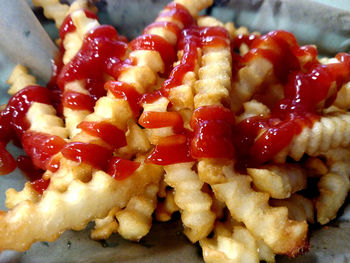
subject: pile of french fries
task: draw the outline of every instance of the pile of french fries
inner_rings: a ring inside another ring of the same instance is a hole
[[[234,50],[232,44],[238,36],[251,36],[260,37],[260,33],[251,33],[244,27],[236,28],[233,23],[224,23],[212,17],[198,15],[212,4],[212,0],[175,0],[162,10],[152,26],[146,28],[140,38],[155,35],[177,51],[177,60],[168,65],[160,51],[148,49],[133,49],[131,44],[125,44],[126,50],[119,60],[131,62],[116,77],[111,74],[104,74],[105,87],[109,88],[104,96],[99,97],[93,109],[74,109],[64,105],[60,116],[53,105],[36,102],[32,102],[26,114],[29,125],[27,132],[37,132],[58,136],[67,143],[79,142],[108,148],[107,143],[100,137],[87,132],[79,126],[82,122],[107,123],[125,132],[126,145],[113,150],[113,156],[138,163],[138,168],[128,177],[121,179],[114,178],[104,169],[98,169],[85,161],[68,159],[64,152],[58,152],[52,157],[60,163],[56,171],[48,170],[43,173],[43,179],[50,180],[48,188],[41,193],[35,190],[32,183],[27,182],[22,190],[8,189],[6,193],[6,205],[9,211],[0,211],[0,250],[26,251],[37,241],[55,241],[66,229],[83,230],[90,221],[96,222],[90,237],[97,240],[106,239],[115,232],[129,240],[138,241],[150,231],[153,220],[164,222],[171,220],[174,213],[180,213],[185,234],[192,243],[200,242],[205,262],[275,262],[275,254],[286,255],[293,257],[308,251],[308,223],[326,224],[336,217],[349,192],[350,138],[350,82],[344,84],[334,92],[338,95],[331,105],[322,104],[317,108],[318,119],[294,136],[290,143],[272,159],[254,166],[248,166],[244,171],[236,168],[240,149],[236,149],[233,158],[203,157],[163,164],[156,164],[149,161],[149,157],[157,146],[166,138],[183,138],[172,125],[159,127],[147,126],[145,120],[149,113],[172,114],[181,117],[182,129],[193,132],[193,117],[202,107],[217,107],[233,114],[236,125],[250,117],[268,117],[271,113],[273,104],[283,98],[283,85],[278,81],[276,65],[267,58],[259,56],[237,65],[237,56],[241,57],[254,52],[249,44],[243,42]],[[59,29],[66,18],[70,17],[75,28],[56,42],[61,45],[63,69],[69,66],[79,52],[89,32],[101,26],[97,17],[88,16],[84,10],[97,14],[97,8],[86,0],[77,0],[70,5],[62,4],[57,0],[33,0],[34,5],[43,8],[46,17],[55,21]],[[142,110],[136,115],[125,97],[115,95],[112,91],[113,85],[120,83],[132,88],[142,95],[157,92],[175,74],[177,69],[186,65],[191,39],[183,40],[184,31],[190,28],[215,28],[225,33],[221,36],[222,45],[199,45],[194,49],[195,55],[193,64],[176,85],[153,100],[139,100]],[[9,78],[9,94],[14,95],[29,86],[37,85],[34,77],[23,66],[17,65]],[[74,92],[90,95],[85,78],[65,83],[60,92]],[[190,25],[174,14],[173,6],[179,6],[194,22]],[[335,58],[327,58],[318,62],[324,66],[342,62]],[[274,46],[267,43],[254,49],[273,50]],[[300,65],[305,65],[309,58],[298,57]],[[318,192],[313,197],[307,192]],[[179,46],[180,35],[184,44]]]

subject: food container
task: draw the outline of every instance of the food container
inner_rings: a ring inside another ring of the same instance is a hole
[[[302,44],[310,43],[318,45],[321,55],[333,55],[338,51],[350,51],[350,6],[346,0],[283,0],[218,0],[213,7],[204,13],[213,15],[224,21],[234,21],[236,25],[245,25],[251,30],[263,32],[275,29],[283,29],[293,32]],[[38,242],[28,251],[24,253],[5,251],[0,256],[0,263],[15,262],[30,263],[98,262],[102,263],[121,262],[169,262],[203,262],[200,247],[190,243],[182,233],[181,221],[175,219],[168,223],[154,223],[151,232],[138,243],[129,242],[116,235],[103,242],[97,242],[89,239],[89,230],[92,226],[81,232],[67,231],[54,243]],[[49,60],[55,49],[42,28],[42,24],[51,36],[58,36],[53,25],[44,20],[39,23],[35,18],[29,7],[22,0],[4,0],[0,7],[0,36],[2,40],[0,44],[0,104],[5,104],[9,97],[6,93],[7,88],[5,81],[16,63],[21,63],[27,66],[44,82],[49,78]],[[323,263],[335,262],[343,263],[350,262],[350,207],[348,198],[337,219],[325,226],[311,226],[311,248],[309,253],[291,260],[284,256],[277,256],[277,263],[312,263],[316,262]],[[120,33],[132,38],[140,34],[145,26],[153,20],[167,1],[161,0],[103,0],[97,3],[100,11],[99,15],[102,22],[114,24]],[[11,186],[20,191],[25,181],[24,177],[17,170],[11,174],[0,177],[0,209],[4,209],[5,190]],[[9,146],[11,153],[19,154],[20,150],[12,145]],[[41,13],[35,8],[36,14]]]

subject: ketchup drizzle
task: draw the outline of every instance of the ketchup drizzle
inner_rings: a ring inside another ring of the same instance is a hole
[[[48,170],[50,167],[50,163],[51,159],[55,154],[59,153],[66,143],[66,141],[60,137],[43,133],[31,131],[26,131],[22,137],[22,142],[23,148],[26,153],[32,160],[34,165],[39,168],[43,170]]]
[[[24,170],[25,174],[33,173],[35,177],[39,177],[37,168],[34,168],[33,164],[29,165],[29,157],[19,157],[16,162],[12,156],[6,151],[5,147],[6,143],[12,139],[20,139],[24,149],[30,156],[36,167],[43,169],[50,169],[49,165],[51,157],[58,152],[65,143],[64,140],[56,136],[51,136],[47,134],[27,131],[30,125],[26,117],[26,114],[33,102],[37,102],[47,104],[51,104],[51,94],[49,90],[40,86],[28,86],[15,94],[10,100],[5,110],[0,113],[0,158],[1,162],[0,169],[0,173],[5,174],[12,172],[16,168],[17,164],[21,170]]]
[[[6,150],[5,145],[5,144],[0,141],[0,175],[5,175],[11,173],[16,167],[16,163],[12,155]]]
[[[186,8],[182,5],[178,3],[173,2],[166,5],[165,11],[161,12],[158,17],[171,17],[171,18],[181,22],[183,24],[184,28],[186,28],[194,24],[195,22],[194,18],[192,16]]]
[[[336,57],[340,62],[326,65],[320,64],[316,59],[317,52],[314,47],[309,46],[299,47],[294,38],[290,33],[282,32],[272,32],[262,37],[266,44],[270,44],[278,50],[284,50],[283,55],[276,55],[272,56],[271,53],[256,50],[252,52],[256,55],[262,56],[271,61],[274,65],[276,74],[276,68],[281,80],[287,79],[284,86],[284,98],[273,108],[269,117],[254,117],[244,120],[235,127],[235,135],[238,135],[234,139],[235,146],[240,149],[241,166],[255,166],[271,160],[275,155],[289,145],[293,138],[301,132],[304,127],[312,127],[314,122],[319,119],[318,108],[327,107],[333,103],[337,93],[341,86],[350,80],[350,55],[341,52]],[[330,89],[331,85],[336,85],[335,91]],[[252,46],[256,46],[260,42],[254,42]]]
[[[115,64],[120,63],[121,59],[124,55],[127,48],[127,44],[119,39],[117,31],[111,26],[104,25],[95,28],[85,35],[83,44],[80,50],[70,62],[63,67],[57,79],[58,86],[59,86],[63,93],[63,102],[64,106],[74,109],[85,109],[92,110],[95,101],[106,93],[104,88],[105,76]],[[89,97],[86,95],[68,90],[64,87],[68,83],[77,80],[84,80],[86,89],[90,92]]]
[[[134,50],[148,50],[160,52],[159,53],[164,63],[165,67],[165,72],[169,72],[171,68],[173,62],[175,61],[176,57],[176,53],[174,47],[163,38],[161,36],[155,35],[146,34],[138,37],[132,41],[130,43],[131,49]]]
[[[59,35],[62,41],[64,41],[66,34],[69,33],[73,32],[77,29],[76,28],[72,20],[71,15],[68,15],[63,21],[61,26],[59,30]],[[86,9],[83,9],[84,13],[85,13],[86,17],[93,19],[98,19],[97,15]]]
[[[86,132],[86,133],[100,138],[107,143],[114,149],[116,149],[127,145],[126,136],[125,137],[125,132],[121,130],[112,124],[105,122],[90,122],[84,121],[77,126],[77,127],[81,129]]]
[[[232,130],[235,120],[234,114],[228,109],[222,106],[202,106],[194,111],[192,115],[191,124],[194,136],[191,142],[191,153],[192,157],[197,159],[202,158],[219,158],[232,159],[234,156],[234,149],[231,141],[232,135]]]
[[[90,143],[75,142],[71,142],[66,144],[61,151],[62,155],[66,158],[73,161],[80,163],[84,163],[88,164],[97,169],[103,170],[107,167],[108,161],[112,156],[113,150],[104,147],[99,145]]]
[[[125,179],[132,175],[140,166],[140,163],[117,157],[112,157],[109,161],[108,165],[108,169],[107,173],[113,178],[116,180],[120,181]]]
[[[166,165],[183,162],[190,162],[197,158],[205,157],[232,158],[233,154],[233,147],[230,138],[234,118],[232,113],[228,110],[222,107],[207,107],[197,110],[192,123],[194,131],[193,135],[184,129],[182,117],[176,112],[144,112],[140,117],[139,122],[141,126],[152,129],[153,128],[172,127],[175,134],[164,138],[160,138],[154,149],[148,157],[147,161],[157,164]],[[162,85],[161,90],[146,95],[141,99],[141,103],[150,103],[158,99],[163,96],[167,97],[171,89],[182,84],[183,79],[186,73],[194,70],[196,60],[198,56],[198,48],[205,48],[228,47],[230,43],[228,32],[224,28],[218,27],[199,27],[193,26],[182,31],[181,35],[178,42],[178,48],[184,51],[181,61],[172,71],[169,78]],[[221,117],[222,112],[230,112],[230,116],[216,121],[213,119],[204,120],[207,113],[211,116]],[[224,139],[215,135],[216,129],[215,125],[219,125],[220,135],[224,135]],[[214,115],[210,115],[211,110],[215,111]],[[219,147],[214,147],[218,142]],[[191,141],[192,135],[195,138]]]
[[[119,81],[115,81],[109,80],[111,81],[106,82],[105,86],[104,86],[106,90],[108,90],[117,98],[123,99],[127,101],[128,102],[130,107],[133,112],[133,115],[135,118],[138,117],[141,110],[141,108],[138,102],[139,102],[141,96],[142,95],[138,93],[134,87],[124,82]]]
[[[66,143],[62,138],[42,133],[27,131],[29,124],[24,116],[33,101],[50,104],[54,101],[61,101],[62,105],[77,110],[91,110],[95,101],[104,94],[107,88],[115,97],[127,100],[133,112],[135,117],[139,115],[140,107],[138,103],[140,96],[134,88],[128,84],[110,80],[104,87],[105,75],[110,73],[115,77],[130,61],[124,63],[120,60],[126,52],[127,44],[125,37],[119,37],[115,29],[109,26],[100,26],[90,31],[85,37],[82,47],[76,56],[67,65],[63,66],[62,61],[62,55],[58,59],[52,77],[47,89],[40,87],[30,87],[16,95],[10,100],[9,105],[0,115],[0,141],[1,157],[6,156],[6,151],[3,145],[13,138],[12,131],[14,129],[22,141],[23,147],[29,156],[18,158],[18,165],[23,169],[29,171],[44,169],[55,171],[59,166],[59,161],[51,158],[60,150],[64,157],[75,161],[87,163],[96,168],[103,169],[107,166],[108,161],[112,155],[112,150],[126,145],[125,133],[112,125],[107,123],[82,122],[78,127],[89,134],[99,137],[112,147],[111,149],[94,144],[89,144],[77,142]],[[133,50],[154,50],[159,52],[167,69],[170,70],[176,56],[175,50],[172,46],[159,36],[145,34],[129,44]],[[187,28],[195,22],[185,7],[179,4],[172,3],[167,6],[164,12],[160,16],[169,16],[179,21]],[[179,36],[181,29],[177,23],[163,21],[152,24],[146,29],[145,33],[152,28],[162,26]],[[85,80],[85,85],[90,94],[89,96],[75,91],[65,89],[66,84],[78,80]],[[67,33],[72,32],[76,29],[69,15],[64,21],[60,30],[60,36],[63,41]],[[119,171],[125,171],[124,175],[119,173],[117,177],[121,180],[129,174],[123,166],[128,162],[124,160],[118,160],[114,158],[111,163],[115,174],[117,162]],[[41,179],[39,177],[31,179],[33,187],[40,193],[47,188],[49,181]],[[181,134],[173,137],[174,141],[188,144],[187,136]],[[95,14],[85,10],[86,17],[97,19]],[[128,170],[137,169],[139,163],[133,162]],[[7,161],[8,167],[1,167],[2,172],[11,167],[11,161]],[[30,167],[28,163],[29,157],[32,158],[34,166]],[[171,144],[169,140],[162,139],[164,144]],[[184,132],[178,123],[176,130]],[[182,122],[182,118],[174,115],[176,120]],[[61,55],[65,51],[62,44]],[[57,85],[61,91],[57,90]]]

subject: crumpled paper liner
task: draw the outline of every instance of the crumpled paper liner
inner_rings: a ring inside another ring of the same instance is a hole
[[[102,263],[123,262],[143,263],[148,262],[157,263],[189,262],[194,263],[203,262],[199,246],[191,244],[182,233],[181,221],[177,220],[167,223],[154,223],[151,232],[142,240],[140,244],[127,241],[115,234],[105,242],[101,243],[89,239],[89,228],[81,232],[67,231],[54,243],[39,242],[35,244],[25,254],[7,250],[0,255],[0,263],[65,263],[69,262],[76,263],[81,262],[88,263],[98,262]],[[285,29],[293,32],[302,43],[308,43],[317,44],[322,53],[332,53],[349,50],[350,28],[350,10],[335,8],[336,4],[342,0],[332,2],[332,7],[326,5],[326,0],[322,0],[324,5],[311,0],[217,0],[215,6],[205,12],[226,21],[234,21],[237,26],[244,25],[250,29],[265,32],[276,29]],[[35,75],[47,80],[50,76],[50,60],[55,52],[56,48],[23,0],[2,0],[0,7],[0,104],[7,102],[6,88],[3,84],[15,63],[21,63],[27,66]],[[345,263],[350,262],[350,206],[348,205],[340,211],[338,219],[325,227],[311,226],[311,252],[291,260],[283,256],[277,256],[277,263]],[[99,15],[102,22],[116,25],[118,32],[132,38],[138,36],[146,25],[154,20],[157,14],[168,1],[164,0],[101,0],[98,4],[100,10]],[[8,187],[13,187],[19,190],[23,187],[25,180],[17,169],[13,174],[0,177],[0,209],[4,209],[5,191]],[[12,152],[20,152],[14,146],[10,146]]]

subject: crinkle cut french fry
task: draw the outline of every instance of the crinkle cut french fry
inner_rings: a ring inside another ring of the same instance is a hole
[[[8,94],[13,95],[24,88],[30,85],[36,85],[36,81],[35,77],[29,74],[27,70],[24,66],[17,64],[12,71],[10,76],[7,81],[8,84],[11,85],[8,91]]]
[[[84,8],[89,10],[95,13],[97,12],[97,9],[91,4],[86,0],[76,0],[69,6],[65,4],[61,4],[59,0],[32,0],[34,6],[43,8],[44,14],[46,18],[54,20],[57,28],[60,28],[66,16],[73,11]]]
[[[35,102],[30,105],[26,116],[30,126],[28,130],[31,131],[44,133],[46,134],[58,136],[64,139],[68,138],[68,133],[65,127],[62,119],[57,116],[55,108],[51,105]],[[30,200],[35,203],[40,200],[40,194],[32,188],[31,183],[26,183],[24,187],[23,191],[18,192],[14,189],[11,188],[6,191],[6,199],[5,203],[7,208],[12,208],[19,203],[25,200]],[[21,65],[17,65],[13,70],[10,77],[7,82],[12,85],[10,86],[9,93],[20,91],[30,85],[37,85],[34,77],[27,73],[27,69]]]
[[[303,166],[306,170],[307,168],[308,177],[319,177],[328,173],[328,168],[326,164],[320,159],[316,157],[309,157],[303,164]]]
[[[64,127],[64,123],[62,119],[57,116],[55,108],[51,105],[34,102],[30,107],[26,115],[26,116],[30,123],[29,131],[32,131],[46,133],[52,135],[58,136],[64,139],[68,138],[68,130]],[[37,117],[40,116],[40,118]]]
[[[271,205],[276,207],[281,206],[287,207],[288,209],[288,214],[289,218],[293,220],[300,221],[305,220],[311,223],[314,223],[314,211],[313,202],[310,200],[298,194],[293,194],[292,196],[286,199],[271,199],[270,202]]]
[[[244,223],[247,228],[255,237],[263,239],[268,246],[277,254],[286,254],[291,256],[295,256],[308,249],[307,234],[307,224],[305,221],[299,222],[288,219],[288,212],[286,207],[273,208],[268,205],[268,194],[256,192],[250,186],[252,180],[249,176],[241,175],[237,175],[232,178],[226,183],[214,185],[212,187],[215,194],[218,199],[225,202],[233,218]]]
[[[282,199],[290,197],[294,193],[301,190],[305,189],[307,185],[307,176],[306,172],[303,168],[298,165],[290,164],[281,164],[279,165],[267,165],[257,168],[247,168],[248,174],[252,177],[254,186],[260,191],[268,193],[272,198]]]
[[[239,235],[247,235],[244,237],[248,242],[242,244],[239,240],[235,240],[233,237],[219,236],[216,239],[214,243],[212,240],[205,239],[200,241],[201,246],[203,251],[203,257],[205,262],[208,263],[258,263],[259,261],[257,250],[258,250],[255,244],[255,240],[254,239],[247,230],[238,226],[234,228],[234,233],[237,233]]]
[[[338,148],[336,149],[332,149],[328,151],[321,154],[321,157],[325,158],[327,163],[328,169],[328,173],[323,174],[318,183],[318,186],[320,194],[316,201],[317,221],[322,224],[327,224],[330,220],[334,219],[339,209],[342,205],[344,203],[345,199],[349,192],[350,186],[349,180],[350,174],[350,148]]]
[[[158,201],[158,204],[156,209],[156,213],[155,215],[157,220],[161,222],[165,222],[170,220],[171,219],[174,212],[179,211],[179,207],[176,204],[174,198],[174,191],[173,189],[171,190],[166,190],[165,196],[163,198],[165,199],[161,201]]]
[[[318,184],[320,194],[316,201],[317,221],[322,224],[325,224],[336,217],[337,212],[344,202],[350,188],[349,178],[335,173],[329,173],[323,176],[322,176]]]
[[[199,79],[195,84],[195,90],[196,94],[194,97],[194,104],[195,108],[207,105],[222,105],[223,101],[229,102],[229,93],[231,89],[232,61],[231,52],[229,47],[204,47],[202,51],[201,67],[198,72]],[[199,23],[205,26],[211,26],[206,24],[205,17],[203,18],[199,18]]]
[[[175,189],[175,202],[180,209],[181,213],[181,217],[185,228],[184,231],[185,235],[189,238],[191,242],[195,242],[207,236],[212,230],[215,218],[215,214],[211,210],[212,201],[209,195],[201,191],[203,184],[199,179],[197,174],[192,169],[193,163],[178,163],[180,164],[169,165],[164,167],[166,172],[165,179],[168,184]]]
[[[101,171],[94,173],[91,181],[84,183],[79,180],[75,180],[71,182],[66,192],[62,193],[53,190],[44,192],[42,199],[36,203],[26,201],[19,204],[12,210],[8,212],[1,211],[0,216],[0,250],[13,249],[19,251],[26,251],[35,241],[53,241],[58,238],[61,233],[70,228],[77,230],[83,229],[89,221],[106,216],[109,211],[114,207],[122,208],[126,205],[130,198],[142,192],[147,185],[160,179],[161,175],[161,168],[148,164],[143,164],[134,173],[133,175],[121,181],[117,181],[107,174]]]
[[[244,109],[243,113],[236,118],[236,121],[239,122],[250,117],[259,116],[263,116],[261,117],[267,116],[270,114],[270,110],[267,106],[262,103],[255,100],[250,100],[250,101],[243,103],[243,109]]]
[[[138,241],[148,233],[151,227],[152,221],[152,215],[156,207],[157,203],[157,194],[159,187],[157,181],[147,186],[143,193],[130,199],[125,209],[116,213],[116,218],[119,223],[118,233],[124,238],[129,240]]]
[[[347,110],[350,108],[350,82],[348,82],[344,84],[337,93],[337,95],[335,100],[333,103],[333,105],[340,109]],[[339,60],[336,58],[329,58],[325,57],[320,59],[320,62],[323,64],[339,63]]]
[[[77,54],[80,49],[82,45],[85,34],[94,28],[100,25],[96,19],[87,17],[83,10],[75,8],[72,3],[72,8],[70,8],[69,12],[71,16],[72,21],[76,29],[72,32],[68,32],[63,40],[63,44],[65,51],[63,57],[63,63],[66,64],[73,59],[73,57]]]
[[[291,143],[274,158],[278,162],[284,162],[287,156],[291,157],[296,161],[300,160],[305,153],[311,156],[317,156],[326,151],[339,147],[347,147],[350,143],[350,113],[346,112],[335,112],[327,116],[322,116],[319,121],[317,121],[313,124],[312,128],[304,127],[301,133],[294,137]]]
[[[116,213],[121,209],[117,207],[113,207],[109,212],[107,216],[101,219],[96,219],[94,229],[90,232],[90,237],[95,240],[104,240],[109,238],[113,233],[117,233],[118,231],[119,225],[115,218]]]
[[[181,4],[186,7],[186,9],[190,12],[193,17],[197,17],[199,14],[199,12],[213,4],[213,0],[190,0],[192,1],[184,0],[174,0],[175,3],[177,3]]]
[[[117,155],[123,158],[129,159],[137,154],[143,154],[150,150],[151,146],[146,134],[145,130],[136,124],[134,120],[132,120],[128,122],[128,126],[126,134],[127,145],[121,148],[117,149]]]
[[[200,241],[203,252],[203,257],[206,263],[212,263],[229,262],[236,263],[240,262],[245,263],[254,262],[260,262],[260,260],[264,260],[267,262],[274,262],[274,255],[262,240],[256,240],[244,226],[232,226],[218,222],[215,224],[214,238],[206,238]]]
[[[245,66],[238,71],[237,81],[232,84],[231,99],[231,107],[234,112],[238,112],[241,108],[244,102],[249,101],[256,92],[265,79],[265,77],[273,71],[273,66],[271,62],[263,58],[257,57],[251,61]]]
[[[198,173],[200,180],[211,185],[219,183],[223,183],[227,181],[227,176],[232,169],[233,165],[233,161],[226,161],[215,159],[204,158],[198,162],[197,167]]]
[[[34,203],[38,202],[40,200],[41,196],[36,190],[34,190],[30,183],[31,182],[26,182],[24,187],[22,191],[17,192],[15,189],[11,188],[7,189],[6,192],[6,197],[5,204],[8,209],[12,209],[13,208],[18,204],[26,200],[29,200]]]
[[[341,109],[348,110],[350,107],[350,82],[349,82],[345,84],[344,84],[338,92],[337,95],[336,99],[333,104],[335,106]]]
[[[158,80],[157,72],[163,72],[165,67],[159,53],[155,51],[143,50],[136,51],[132,51],[129,55],[129,57],[136,61],[136,65],[128,67],[122,72],[118,78],[118,80],[132,85],[140,93],[146,92],[148,88],[156,83]],[[125,105],[125,101],[121,99],[116,99],[109,91],[106,97],[102,98],[96,103],[95,112],[87,117],[86,120],[93,121],[97,121],[106,120],[116,125],[120,128],[125,128],[128,119],[132,118],[129,105]],[[173,34],[168,34],[166,27],[160,27],[153,33],[162,37],[170,43],[173,41]],[[161,20],[170,21],[179,24],[180,28],[184,27],[179,20],[178,22],[175,18],[163,16],[156,19],[156,21]],[[124,154],[132,148],[130,144],[129,148],[123,149],[120,153]],[[190,0],[184,3],[185,7],[193,5]],[[114,113],[106,114],[106,111],[110,112],[109,108],[113,108]],[[79,140],[82,136],[84,139],[84,134],[78,134],[77,137]],[[204,8],[203,3],[198,8]],[[63,175],[61,182],[66,179]],[[118,116],[114,115],[118,112]],[[142,135],[140,139],[144,139]],[[58,185],[61,183],[58,180]],[[121,104],[123,109],[120,108]],[[123,118],[119,117],[123,115]],[[63,184],[67,184],[67,180],[66,182]],[[109,105],[113,107],[108,107]],[[68,181],[72,179],[68,179]]]
[[[137,196],[132,197],[128,203],[125,209],[121,210],[116,207],[110,210],[106,218],[95,220],[95,227],[91,233],[91,238],[97,240],[106,239],[113,233],[119,232],[120,235],[126,239],[135,241],[139,240],[149,232],[152,220],[152,214],[156,205],[156,196],[158,189],[157,184],[153,183],[148,185],[143,193]]]
[[[72,21],[76,29],[72,32],[67,33],[63,41],[63,45],[65,49],[63,56],[63,63],[66,64],[71,61],[81,48],[85,34],[91,29],[100,25],[96,19],[87,17],[83,10],[73,8],[69,10],[71,14]],[[76,127],[91,112],[87,110],[80,110],[72,109],[68,107],[64,107],[63,112],[65,119],[66,125],[69,132],[71,138],[75,135],[81,130]],[[89,91],[85,89],[85,85],[84,80],[77,80],[66,84],[64,88],[64,92],[70,91],[73,92],[77,92],[82,94],[89,95]]]
[[[38,7],[42,7],[43,8],[45,17],[54,20],[56,24],[56,27],[59,28],[64,20],[69,9],[69,5],[61,4],[59,0],[32,0],[33,4]]]

